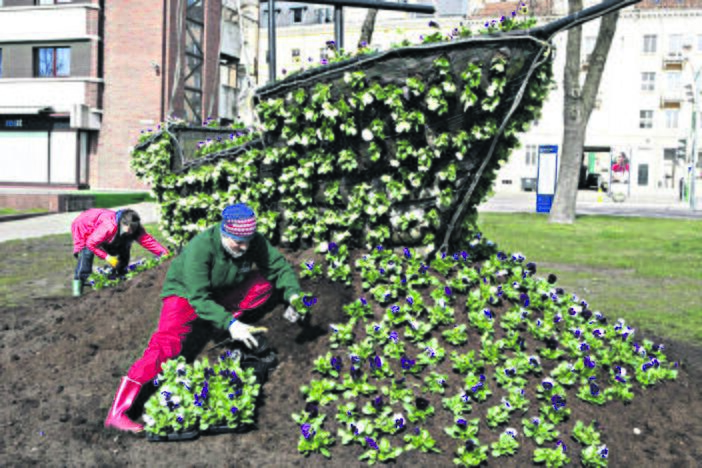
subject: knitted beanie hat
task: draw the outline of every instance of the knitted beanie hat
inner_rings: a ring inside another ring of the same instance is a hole
[[[225,208],[222,213],[221,233],[237,241],[248,241],[252,238],[256,231],[256,218],[252,209],[245,204],[239,203],[240,204],[230,205]]]

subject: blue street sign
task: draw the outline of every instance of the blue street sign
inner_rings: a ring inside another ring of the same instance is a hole
[[[536,213],[550,213],[550,209],[551,209],[554,197],[553,195],[543,195],[537,194],[536,203],[537,203],[536,208]]]
[[[536,209],[536,213],[549,213],[552,205],[555,194],[557,184],[558,166],[558,145],[540,145],[538,151],[538,159],[536,197],[537,204]]]

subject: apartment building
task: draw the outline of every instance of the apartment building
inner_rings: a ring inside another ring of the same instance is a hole
[[[691,157],[693,104],[691,99],[693,74],[702,69],[702,0],[646,0],[622,11],[586,135],[583,162],[590,174],[598,175],[601,183],[624,183],[628,193],[663,193],[672,195],[679,191],[680,179],[686,175]],[[561,145],[563,136],[563,80],[567,33],[561,33],[554,38],[555,50],[554,74],[556,85],[544,105],[541,118],[521,138],[521,147],[514,150],[509,160],[502,167],[496,180],[495,191],[521,191],[532,187],[537,176],[538,150],[541,145]],[[495,0],[460,2],[435,1],[439,14],[431,16],[397,12],[379,12],[372,44],[383,49],[406,38],[417,43],[421,34],[433,32],[428,26],[428,20],[434,20],[447,32],[461,23],[469,25],[476,32],[486,20],[497,19],[517,9],[521,3]],[[309,5],[307,10],[300,4],[277,4],[277,76],[318,62],[326,56],[326,41],[334,39],[333,23],[329,22],[321,5]],[[527,8],[536,15],[540,24],[567,15],[567,2],[563,0],[536,1],[526,0]],[[344,23],[347,48],[356,47],[366,9],[344,8]],[[584,81],[599,27],[598,20],[583,25],[582,40],[581,77]],[[267,6],[263,3],[259,55],[259,83],[264,85],[268,77],[267,62]],[[612,172],[612,168],[621,152],[626,155],[629,170],[625,173]],[[677,157],[680,139],[687,141],[687,155]],[[698,133],[702,128],[702,118],[697,117]],[[702,171],[702,153],[697,167]],[[585,7],[599,2],[587,0]]]
[[[256,40],[242,34],[241,24],[256,23],[258,6],[252,1],[237,2],[226,0],[169,0],[142,2],[126,0],[0,0],[0,186],[117,189],[145,189],[129,169],[130,151],[143,129],[153,127],[172,114],[197,124],[210,116],[234,119],[236,112],[236,95],[240,82],[240,52],[244,43]]]

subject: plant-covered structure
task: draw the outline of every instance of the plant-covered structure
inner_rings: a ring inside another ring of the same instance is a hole
[[[259,228],[273,243],[294,249],[330,241],[369,248],[378,244],[423,246],[421,251],[428,259],[436,250],[449,251],[475,224],[476,206],[486,197],[500,166],[519,143],[518,137],[538,115],[552,84],[553,45],[549,42],[555,33],[636,2],[636,0],[606,2],[540,28],[522,29],[534,25],[534,19],[518,22],[509,18],[500,23],[504,32],[473,37],[469,28],[454,29],[448,37],[438,33],[423,38],[423,45],[403,45],[381,53],[364,50],[354,58],[341,57],[329,65],[302,72],[258,89],[254,98],[259,125],[252,130],[235,125],[216,139],[201,143],[194,160],[186,160],[175,130],[183,128],[169,123],[159,127],[158,132],[145,134],[136,148],[132,165],[138,176],[151,184],[169,224],[161,226],[173,242],[181,243],[219,219],[220,208],[233,201],[247,202],[258,214]],[[491,25],[488,34],[498,29]]]

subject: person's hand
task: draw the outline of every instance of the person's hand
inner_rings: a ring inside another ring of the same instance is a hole
[[[116,268],[119,262],[119,259],[116,257],[109,255],[106,256],[105,260],[108,264],[114,268]]]
[[[229,330],[231,337],[234,341],[240,341],[244,343],[250,350],[258,346],[258,342],[253,336],[251,332],[251,327],[237,320],[230,324]]]

